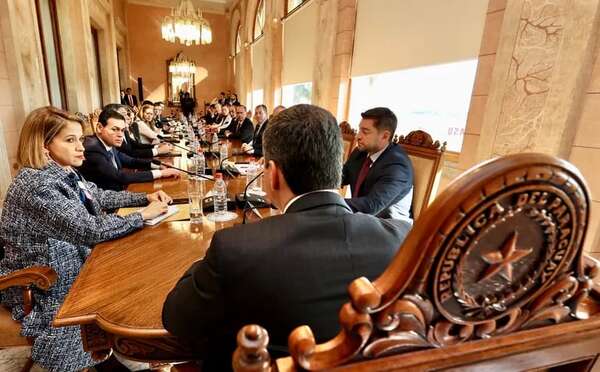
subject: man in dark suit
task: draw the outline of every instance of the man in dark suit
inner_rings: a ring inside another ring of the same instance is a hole
[[[163,143],[158,145],[139,143],[135,138],[130,131],[134,116],[131,110],[127,105],[117,104],[108,104],[102,109],[116,111],[124,117],[126,125],[126,127],[123,133],[123,140],[121,144],[118,148],[119,151],[134,158],[149,158],[164,154],[168,154],[173,150],[170,144]]]
[[[87,137],[84,143],[85,152],[84,153],[85,159],[79,170],[87,180],[93,182],[102,189],[119,191],[124,189],[131,183],[148,182],[158,178],[179,177],[179,171],[172,169],[151,169],[152,165],[150,160],[133,158],[117,150],[121,145],[126,124],[123,116],[114,110],[103,110],[99,117],[95,136]],[[123,168],[138,169],[143,170],[138,172],[124,170]]]
[[[266,105],[262,104],[255,107],[255,118],[257,123],[254,132],[254,137],[251,144],[242,143],[241,150],[246,153],[255,155],[257,157],[262,157],[263,155],[262,142],[263,134],[267,127],[268,123],[268,116],[267,109]]]
[[[362,118],[357,136],[357,147],[350,155],[343,168],[343,174],[342,185],[350,185],[352,193],[352,198],[346,200],[352,210],[382,217],[403,220],[412,223],[411,211],[413,188],[413,171],[411,162],[407,155],[401,147],[393,143],[392,139],[397,125],[397,119],[393,112],[387,108],[379,107],[368,110],[361,114]]]
[[[265,161],[264,188],[269,199],[283,214],[264,219],[256,223],[236,226],[216,232],[204,258],[192,265],[168,295],[163,308],[163,325],[173,334],[189,344],[204,359],[203,370],[226,370],[231,368],[231,354],[234,348],[236,332],[245,324],[259,324],[268,330],[273,348],[283,350],[290,332],[297,326],[310,325],[319,343],[334,336],[339,332],[338,313],[342,304],[348,300],[347,287],[352,280],[362,276],[373,279],[380,275],[396,253],[411,225],[402,221],[384,220],[361,213],[354,214],[337,191],[341,180],[342,140],[336,121],[332,114],[321,108],[309,105],[297,105],[276,116],[266,130],[263,138]]]
[[[251,120],[247,118],[246,113],[246,106],[242,105],[237,105],[239,106],[235,106],[236,114],[235,120],[233,120],[229,126],[223,130],[225,137],[233,139],[240,139],[242,143],[252,143],[254,136],[254,126]]]
[[[206,107],[206,113],[203,117],[204,120],[207,125],[217,124],[218,116],[217,109],[215,104],[211,104]]]
[[[168,119],[162,116],[162,114],[164,110],[164,104],[162,101],[158,101],[153,103],[154,109],[154,118],[153,118],[155,126],[160,129],[162,129],[164,133],[170,131],[169,123]]]
[[[125,92],[125,96],[122,98],[121,103],[127,105],[131,107],[136,107],[138,104],[138,100],[136,96],[132,94],[132,90],[131,88],[127,88]]]

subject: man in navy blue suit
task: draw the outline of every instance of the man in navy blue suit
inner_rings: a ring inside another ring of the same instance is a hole
[[[148,182],[158,178],[179,177],[179,171],[172,169],[152,169],[152,164],[150,160],[130,157],[118,150],[122,143],[126,126],[124,117],[114,110],[106,109],[100,113],[96,130],[96,135],[87,137],[84,143],[85,152],[84,153],[85,159],[79,170],[87,180],[93,182],[102,189],[119,191],[124,189],[131,183]],[[141,171],[131,171],[135,169]]]
[[[413,171],[411,162],[404,150],[392,142],[397,125],[397,119],[393,112],[387,108],[378,107],[363,112],[357,136],[357,147],[350,155],[343,168],[343,174],[342,185],[350,185],[352,193],[352,198],[345,200],[353,211],[371,214],[383,218],[388,218],[404,220],[412,222],[411,210],[413,190]]]

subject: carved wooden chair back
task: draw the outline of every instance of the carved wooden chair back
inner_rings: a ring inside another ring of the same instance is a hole
[[[347,121],[340,122],[340,130],[342,134],[343,146],[343,158],[342,162],[345,163],[356,146],[356,130],[353,129]],[[350,188],[349,186],[343,186],[339,191],[343,197],[351,197]]]
[[[443,161],[443,157],[446,147],[446,141],[442,144],[438,141],[433,141],[432,137],[428,133],[421,130],[411,131],[408,135],[393,139],[395,142],[404,148],[413,164],[414,178],[413,201],[412,205],[413,217],[416,220],[421,213],[431,202],[435,198],[441,177]]]
[[[592,281],[599,270],[594,260],[584,260],[582,249],[589,217],[589,194],[580,172],[569,163],[543,154],[519,154],[488,161],[462,175],[437,197],[416,223],[387,269],[373,283],[364,277],[354,280],[349,286],[350,301],[341,308],[339,315],[342,330],[332,341],[317,345],[309,326],[298,327],[289,336],[289,357],[276,360],[279,371],[327,369],[344,365],[347,370],[391,370],[390,364],[402,369],[417,362],[458,366],[470,362],[522,352],[532,352],[543,345],[555,346],[587,330],[600,339],[600,296]],[[257,326],[247,326],[240,331],[233,365],[239,371],[248,371],[250,367],[270,366],[265,346],[269,342],[266,331]],[[564,322],[533,332],[523,330]],[[595,339],[594,356],[600,352],[600,345]]]
[[[32,309],[34,300],[32,290],[33,285],[42,290],[48,290],[53,285],[57,278],[56,273],[49,267],[44,267],[40,266],[23,269],[4,276],[0,275],[0,292],[12,287],[19,287],[23,290],[24,309],[26,316]],[[12,319],[11,311],[0,303],[0,349],[12,347],[32,345],[32,339],[20,335],[21,327],[20,323]],[[0,241],[0,260],[4,255],[4,250],[3,243]],[[23,370],[27,370],[31,367],[33,363],[30,359]]]
[[[340,122],[340,129],[342,134],[343,144],[343,161],[346,161],[356,145],[356,132],[350,125],[347,121]]]
[[[86,115],[82,113],[78,112],[76,114],[83,122],[83,135],[86,136],[90,136],[94,135],[95,131],[95,127],[94,129],[91,121],[91,117],[93,114]]]

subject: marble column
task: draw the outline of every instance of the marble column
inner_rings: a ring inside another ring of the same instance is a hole
[[[47,88],[34,0],[8,0],[0,2],[0,22],[1,26],[0,35],[2,39],[0,45],[0,204],[3,200],[6,192],[12,180],[12,173],[17,171],[15,162],[20,130],[27,115],[34,109],[49,104],[49,100]]]
[[[59,26],[63,58],[63,62],[65,77],[65,85],[70,88],[66,91],[70,111],[88,113],[93,110],[92,95],[91,97],[92,87],[90,76],[92,75],[92,65],[88,62],[88,54],[86,51],[92,47],[89,35],[90,33],[89,13],[87,7],[87,1],[83,0],[59,0],[57,3],[57,12],[60,19]],[[78,48],[73,48],[72,45],[78,45]]]
[[[597,31],[599,0],[515,0],[507,2],[490,88],[490,92],[486,106],[477,153],[477,160],[482,161],[498,155],[535,151],[568,158],[575,134],[580,107],[591,68]]]
[[[333,87],[333,83],[334,66],[333,68],[337,32],[338,12],[339,0],[316,0],[318,8],[318,15],[317,28],[319,36],[316,43],[315,63],[313,69],[312,103],[334,112],[337,107],[331,107],[331,92],[338,87]]]
[[[27,114],[33,109],[50,104],[45,77],[44,64],[42,56],[41,43],[34,0],[7,0],[0,3],[0,12],[3,39],[5,50],[10,52],[6,53],[8,70],[11,71],[11,78],[12,98],[15,105],[17,122],[22,123]]]
[[[284,2],[279,0],[267,0],[266,5],[266,18],[264,34],[265,50],[265,59],[264,74],[265,78],[264,95],[264,103],[271,112],[275,105],[281,104],[282,73],[283,63],[283,28],[280,20],[284,14]]]
[[[336,39],[334,60],[333,64],[334,70],[331,83],[333,88],[330,91],[330,101],[329,105],[332,109],[339,121],[347,120],[349,105],[349,95],[352,57],[354,44],[354,39],[356,24],[357,0],[340,0],[338,6],[338,18]]]

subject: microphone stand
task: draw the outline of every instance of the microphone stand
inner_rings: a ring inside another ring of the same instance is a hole
[[[225,168],[223,168],[223,164],[225,160],[229,159],[235,156],[237,156],[237,154],[232,154],[220,160],[219,165],[219,170],[223,171],[221,172],[226,172],[231,178],[235,178],[235,176],[229,169]]]
[[[248,196],[247,194],[249,186],[256,180],[261,176],[263,175],[264,171],[261,171],[253,178],[248,183],[245,187],[243,195],[244,195],[243,219],[242,224],[246,224],[246,212],[248,208],[249,204],[250,206],[251,204],[248,200]],[[252,206],[250,210],[257,208],[253,206]]]
[[[158,160],[152,160],[152,163],[157,165],[161,165],[166,167],[175,169],[179,171],[195,177],[198,177],[206,179],[214,182],[214,178],[206,177],[208,176],[201,175],[182,169],[166,163],[162,162]]]

